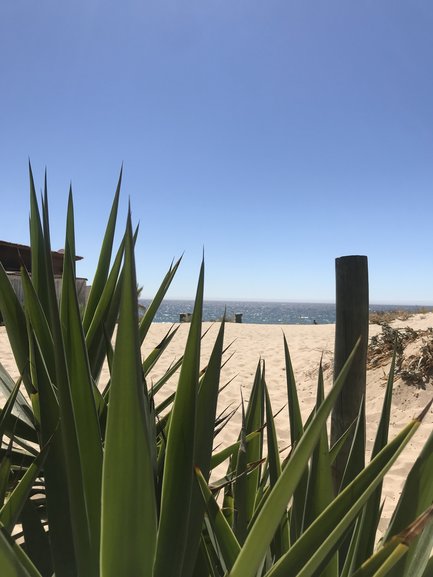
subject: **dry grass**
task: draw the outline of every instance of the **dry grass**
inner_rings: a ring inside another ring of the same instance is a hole
[[[410,318],[415,313],[410,313],[404,310],[396,310],[394,311],[372,311],[369,315],[369,320],[370,324],[378,324],[380,325],[387,324],[395,320],[399,320],[404,321]]]
[[[383,311],[372,311],[369,315],[369,320],[370,324],[380,324],[378,325],[388,324],[396,320],[403,321],[407,320],[416,314],[424,314],[428,312],[432,312],[433,308],[429,307],[420,307],[412,311],[408,311],[403,309],[399,310]]]

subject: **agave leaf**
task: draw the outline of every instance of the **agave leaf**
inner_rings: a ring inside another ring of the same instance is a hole
[[[292,448],[295,448],[302,436],[304,431],[293,368],[286,338],[283,333],[283,337],[285,360],[287,388],[289,419]],[[294,542],[298,538],[302,531],[304,509],[308,479],[308,465],[307,465],[294,492],[290,515],[290,527],[291,541]]]
[[[209,485],[212,492],[217,493],[223,488],[227,486],[231,486],[238,478],[236,470],[225,474],[225,476],[219,479],[215,480]],[[258,462],[252,463],[248,463],[246,469],[246,473],[247,475],[256,468],[264,464],[267,459],[262,459]]]
[[[113,351],[111,343],[116,325],[119,316],[119,312],[123,271],[121,267],[125,246],[125,235],[118,250],[111,270],[99,301],[93,318],[90,326],[86,334],[86,343],[88,348],[91,371],[95,383],[97,383],[105,360],[106,359],[111,376]],[[138,226],[134,232],[133,243],[134,248],[138,233]],[[106,387],[106,392],[109,388],[109,382]],[[105,390],[103,396],[106,397]]]
[[[320,515],[334,498],[334,493],[332,483],[331,464],[329,454],[328,436],[326,426],[324,424],[318,444],[313,453],[311,463],[308,484],[304,517],[304,530]],[[320,362],[317,392],[316,407],[320,406],[324,398],[324,386],[322,364]]]
[[[269,473],[270,486],[273,487],[281,474],[281,464],[279,454],[278,443],[273,413],[272,412],[272,407],[265,379],[264,380],[265,407],[266,423],[267,439],[268,451],[267,449]]]
[[[160,403],[158,405],[155,409],[155,414],[158,416],[173,403],[176,393],[174,392],[171,394],[165,399]]]
[[[173,365],[169,367],[163,376],[152,386],[151,391],[151,396],[155,396],[156,394],[167,382],[177,371],[181,366],[183,361],[183,357],[179,358]]]
[[[343,457],[339,457],[339,463],[337,469],[337,461],[333,462],[334,485],[335,485],[339,476],[341,480],[340,488],[335,487],[336,491],[340,491],[354,479],[365,466],[365,446],[366,430],[365,407],[365,395],[361,400],[356,421],[355,429],[349,449],[347,444],[342,447],[347,455],[347,459],[345,465],[342,461]],[[352,536],[349,532],[339,549],[339,559],[340,567],[344,567],[347,551],[350,545],[353,532],[352,528]],[[338,467],[341,470],[344,465],[344,471],[338,476]]]
[[[233,485],[233,491],[234,523],[233,528],[237,539],[242,546],[247,536],[248,522],[247,481],[247,467],[248,463],[246,433],[246,419],[243,398],[242,400],[242,420],[239,449],[237,455],[235,474]],[[260,372],[260,365],[258,368]]]
[[[19,546],[9,537],[4,532],[0,526],[0,565],[2,572],[2,577],[42,577],[40,574]]]
[[[414,518],[421,514],[423,510],[433,502],[433,489],[431,481],[433,473],[433,433],[431,433],[407,478],[389,526],[384,536],[384,541],[388,541],[393,536],[400,532],[412,522]],[[405,559],[396,565],[390,573],[392,577],[411,575],[421,576],[428,561],[433,545],[433,531],[430,525],[423,535],[414,543]]]
[[[376,533],[381,513],[381,505],[382,483],[380,483],[377,489],[368,502],[363,513],[358,533],[358,540],[356,546],[356,553],[353,566],[358,567],[368,558],[373,554]],[[388,439],[389,426],[392,398],[396,356],[396,349],[394,349],[382,410],[374,445],[372,452],[372,459],[386,446]]]
[[[148,307],[140,323],[140,343],[143,343],[145,337],[150,327],[156,313],[172,281],[176,273],[181,261],[181,257],[173,266],[170,266],[169,270],[163,280],[154,298]]]
[[[119,315],[119,311],[121,295],[121,291],[123,271],[120,271],[118,282],[117,284],[106,315],[103,327],[103,337],[100,341],[96,351],[89,350],[89,360],[91,363],[91,369],[95,384],[99,381],[100,375],[105,359],[112,374],[112,347],[111,342]]]
[[[218,452],[213,454],[211,458],[210,468],[214,469],[226,460],[236,454],[239,448],[241,442],[240,440],[236,442]],[[261,434],[259,431],[255,431],[246,436],[246,443],[250,442],[254,438]]]
[[[260,461],[262,452],[263,406],[263,391],[261,361],[258,361],[247,410],[245,415],[243,398],[241,403],[242,411],[242,425],[239,437],[239,449],[231,458],[227,473],[227,477],[234,480],[232,487],[230,483],[225,486],[224,513],[228,518],[232,517],[230,523],[234,530],[238,540],[243,543],[246,537],[248,524],[253,516],[257,492],[259,485],[260,471],[257,466],[253,472],[248,474],[248,463]],[[236,411],[232,412],[224,417],[219,417],[222,423],[221,429]],[[254,432],[259,432],[259,435],[249,436]],[[221,430],[215,430],[215,435]],[[226,503],[230,501],[230,507]]]
[[[24,303],[27,326],[29,355],[30,363],[30,373],[33,390],[31,397],[34,417],[38,424],[38,429],[41,430],[41,415],[40,398],[38,386],[38,370],[34,360],[36,355],[35,348],[37,347],[41,355],[38,359],[39,363],[43,358],[44,370],[48,372],[49,379],[52,383],[56,382],[56,361],[54,351],[54,343],[48,321],[38,296],[27,272],[23,266],[21,269],[21,277],[24,299]],[[51,410],[53,411],[55,424],[50,429],[49,433],[41,443],[45,444],[55,431],[59,417],[59,411],[56,399],[51,405]],[[54,394],[50,384],[50,391],[53,396]]]
[[[303,530],[305,531],[311,524],[326,508],[332,501],[334,497],[333,483],[327,429],[325,424],[322,429],[318,444],[314,450],[310,468],[304,516],[304,523]],[[322,364],[321,361],[319,368],[316,405],[317,408],[322,404],[324,397],[324,384]],[[338,575],[338,557],[334,556],[324,570],[321,577],[332,577]]]
[[[264,389],[263,370],[259,362],[257,369],[246,412],[245,427],[245,436],[254,431],[261,430],[264,424]],[[246,522],[248,524],[253,516],[256,502],[256,496],[260,481],[260,467],[256,467],[245,479],[246,483]],[[246,444],[246,463],[253,463],[258,462],[262,459],[263,449],[263,436],[259,435]]]
[[[220,549],[216,535],[215,535],[211,524],[207,516],[205,518],[201,542],[201,547],[207,562],[207,569],[212,577],[225,577],[227,569],[225,565],[223,556]],[[200,573],[197,577],[201,577]]]
[[[408,552],[407,559],[404,560],[405,571],[404,575],[414,577],[424,577],[426,573],[432,551],[433,535],[433,527],[430,521],[421,534],[411,546]]]
[[[75,231],[74,214],[74,210],[72,190],[72,186],[70,185],[68,198],[67,215],[67,219],[66,232],[67,240],[66,244],[68,245],[71,258],[71,265],[74,279],[76,276],[76,267],[75,262],[76,258],[75,241]]]
[[[399,534],[392,537],[382,545],[375,554],[366,561],[353,575],[353,577],[364,577],[388,575],[396,568],[397,564],[400,560],[408,551],[412,543],[419,538],[419,537],[431,523],[433,516],[433,506],[431,506],[424,512],[418,518]],[[414,573],[417,575],[423,575],[428,562],[425,562],[419,572]],[[405,575],[413,575],[410,573],[405,573]]]
[[[110,336],[106,330],[104,328],[104,333],[106,349],[106,358],[110,376],[111,378],[112,372],[113,360],[114,354],[114,350],[111,341]],[[103,395],[105,399],[105,390],[110,387],[110,382],[108,382],[106,386],[106,388],[102,394],[104,394]]]
[[[217,406],[224,337],[224,320],[220,327],[209,361],[208,365],[200,382],[197,399],[197,410],[194,455],[194,465],[199,468],[205,481],[209,480],[211,458],[214,436],[214,425]],[[204,514],[204,504],[200,489],[197,483],[193,482],[191,499],[188,538],[183,566],[183,576],[189,577],[193,571],[200,542],[200,537]]]
[[[341,436],[334,444],[330,449],[329,453],[331,465],[333,464],[341,449],[345,444],[349,436],[353,434],[355,429],[357,420],[354,420],[350,426]]]
[[[331,503],[327,508],[310,526],[282,559],[271,570],[268,577],[280,577],[286,574],[288,567],[297,575],[304,577],[311,575],[326,564],[346,536],[347,530],[354,521],[362,508],[406,445],[418,428],[425,413],[424,410],[419,418],[410,422],[370,463]]]
[[[29,436],[33,437],[28,440],[34,440],[34,415],[27,400],[20,391],[17,394],[16,402],[12,412],[13,414],[18,416],[19,422],[22,423]],[[12,392],[16,384],[4,366],[0,362],[0,391],[2,391],[5,397],[8,397]],[[24,433],[20,434],[23,438],[27,438]],[[32,428],[33,433],[29,432]]]
[[[373,556],[368,559],[360,568],[352,573],[352,577],[376,577],[379,575],[386,575],[391,568],[391,567],[402,555],[406,553],[407,549],[398,539],[394,537],[389,542],[385,544],[376,551]],[[383,571],[387,571],[384,574]]]
[[[342,563],[341,571],[338,573],[339,577],[351,577],[357,566],[358,568],[356,557],[358,545],[362,537],[361,534],[361,530],[362,520],[365,513],[365,507],[360,516],[358,516],[354,524],[353,530],[351,532],[351,537],[349,542],[346,548],[346,555],[345,559],[344,564]]]
[[[55,370],[54,343],[50,327],[38,295],[26,269],[21,266],[21,279],[23,291],[26,315],[29,320],[38,342],[41,350],[44,354],[44,359],[51,379],[55,382]]]
[[[61,431],[59,424],[59,409],[56,396],[44,362],[38,347],[30,347],[33,352],[32,364],[34,368],[34,377],[39,394],[41,417],[41,440],[44,445],[50,442],[50,450],[47,455],[44,467],[44,472],[47,500],[47,510],[50,529],[50,537],[52,545],[52,554],[56,577],[76,577],[75,552],[73,546],[73,539],[67,477],[65,455]]]
[[[157,392],[161,390],[161,389],[167,382],[177,371],[182,365],[183,360],[183,356],[175,361],[166,371],[164,375],[154,384],[152,385],[151,390],[151,396],[155,396]],[[210,329],[209,328],[203,332],[202,338],[204,338],[207,333]],[[159,407],[158,408],[158,412],[160,412]]]
[[[286,368],[287,390],[288,398],[289,420],[292,446],[295,446],[302,436],[303,432],[303,427],[301,414],[294,374],[287,342],[285,335],[283,333],[284,348]]]
[[[203,535],[200,539],[200,544],[198,553],[197,560],[193,575],[192,577],[211,577],[211,574],[208,563],[208,557],[203,542]]]
[[[213,529],[217,539],[225,565],[229,569],[232,567],[240,551],[240,545],[226,519],[222,513],[207,484],[205,479],[198,468],[195,469],[196,476],[202,496],[203,501],[206,505],[207,516]]]
[[[179,327],[173,330],[172,331],[171,327],[169,331],[163,339],[148,356],[143,363],[143,372],[146,377],[150,371],[155,365],[158,361],[161,356],[171,342],[173,338],[176,334]]]
[[[46,258],[44,238],[41,218],[38,205],[34,182],[31,166],[29,162],[30,195],[30,233],[31,255],[31,269],[33,285],[47,317],[49,313],[49,307],[47,277],[48,272]],[[45,193],[47,189],[47,177],[45,171],[44,185]]]
[[[365,398],[363,397],[360,404],[354,434],[352,438],[344,472],[343,473],[341,481],[340,491],[352,481],[360,472],[359,468],[361,463],[364,463],[365,451]],[[339,549],[339,562],[341,569],[345,565],[347,554],[352,541],[354,526],[348,532]]]
[[[30,559],[44,577],[51,577],[53,574],[53,568],[51,556],[50,542],[48,535],[45,531],[38,512],[37,506],[33,500],[28,499],[22,511],[20,519],[22,524],[25,544],[25,550]]]
[[[88,484],[83,481],[83,465],[78,436],[77,425],[75,421],[74,410],[63,335],[55,286],[51,254],[48,206],[46,193],[42,205],[45,257],[47,265],[47,284],[50,326],[53,337],[56,380],[57,390],[59,401],[61,431],[66,465],[71,518],[78,571],[92,577],[97,569],[97,556],[98,544],[91,541],[92,537],[91,533],[92,515],[88,516],[86,508],[86,503]],[[67,288],[67,282],[62,288],[62,301],[64,310]],[[65,264],[68,257],[65,253]],[[64,275],[67,268],[64,266]]]
[[[86,335],[95,315],[95,312],[99,304],[107,282],[108,277],[115,231],[119,201],[122,178],[123,166],[120,173],[116,190],[100,253],[97,268],[87,302],[83,319],[83,328]]]
[[[45,467],[46,482],[52,489],[47,500],[52,532],[53,552],[57,577],[69,577],[75,574],[75,560],[71,534],[68,496],[65,492],[67,481],[63,465],[64,453],[60,437],[56,436],[52,443],[51,458],[47,460]],[[33,339],[27,328],[27,321],[21,306],[4,272],[0,266],[0,303],[5,321],[8,327],[8,334],[19,370],[23,377],[27,392],[32,397],[35,393],[34,384],[30,381],[29,366],[29,355],[34,356]],[[51,264],[51,251],[49,245],[45,243],[31,175],[31,222],[32,260],[32,277],[47,308],[50,294],[57,305],[53,281],[47,283],[47,261]],[[44,413],[46,419],[42,425],[42,438],[48,441],[58,424],[58,411],[57,402],[53,393],[50,380],[46,374],[48,386],[44,391],[44,411],[47,406],[46,389],[51,391],[51,408]],[[37,357],[35,372],[46,371],[46,365],[36,347]],[[24,456],[20,460],[27,465],[28,458]],[[49,314],[48,309],[44,308],[45,314]],[[33,345],[29,349],[29,342]]]
[[[7,491],[9,484],[9,477],[11,469],[11,456],[10,458],[12,444],[12,440],[11,440],[7,449],[7,450],[0,460],[0,507],[2,507],[4,503]]]
[[[149,409],[144,396],[144,382],[141,364],[138,327],[137,291],[131,220],[129,213],[126,233],[124,270],[123,272],[119,323],[113,362],[113,368],[108,409],[103,467],[101,541],[100,577],[117,577],[121,575],[151,575],[155,551],[157,530],[154,470],[151,453],[150,422]]]
[[[233,417],[237,413],[238,407],[234,409],[227,413],[228,407],[221,414],[216,417],[215,424],[214,437],[216,438],[224,429],[228,423]],[[262,433],[263,427],[258,431],[257,431],[260,436]],[[254,436],[250,438],[252,440],[257,436]]]
[[[89,535],[95,560],[99,559],[100,523],[100,502],[102,471],[102,444],[98,416],[95,403],[92,380],[77,296],[72,254],[70,248],[70,239],[71,235],[68,231],[66,240],[64,266],[62,283],[61,316],[63,331],[63,338],[70,392],[70,400],[72,408],[77,439],[81,472],[81,490],[84,496]]]
[[[28,361],[29,355],[27,335],[27,329],[25,315],[21,305],[11,285],[8,277],[3,267],[0,262],[0,309],[6,329],[9,340],[19,372],[22,376],[25,387],[29,396],[34,392],[30,382]]]
[[[112,356],[112,349],[111,342],[119,315],[119,311],[121,295],[122,278],[124,273],[124,270],[117,271],[117,255],[108,279],[106,288],[108,288],[112,276],[118,278],[111,296],[111,299],[107,305],[107,307],[105,302],[101,305],[103,310],[104,318],[102,325],[103,334],[102,338],[97,339],[96,348],[95,352],[89,348],[89,357],[91,365],[92,374],[95,382],[98,382],[100,374],[103,364],[106,358],[111,374]],[[138,234],[138,226],[133,237],[133,246],[134,248]],[[124,251],[124,239],[119,249],[119,252]],[[103,292],[101,299],[105,296]]]
[[[24,467],[30,466],[34,459],[34,455],[29,455],[22,451],[14,449],[10,453],[11,465],[17,469]],[[1,447],[0,452],[0,460],[4,458],[7,453],[7,449]]]
[[[95,309],[93,316],[89,321],[90,325],[86,332],[86,342],[93,379],[97,380],[101,370],[107,347],[107,343],[110,343],[114,327],[114,322],[118,316],[118,308],[120,300],[119,291],[122,260],[124,254],[125,238],[123,238],[115,257],[114,262]]]
[[[73,543],[78,571],[90,576],[94,575],[97,569],[97,552],[98,544],[91,541],[91,537],[86,507],[86,496],[82,483],[83,475],[81,458],[73,407],[69,378],[57,298],[54,281],[53,267],[51,257],[51,251],[47,194],[46,189],[42,204],[43,226],[45,259],[47,272],[48,317],[53,338],[54,348],[56,393],[59,399],[60,428],[61,432],[67,475],[66,479],[70,503],[70,517],[73,534]],[[49,411],[54,410],[52,402]],[[48,385],[46,391],[48,395],[50,387]],[[53,476],[57,478],[57,474],[53,472]],[[56,450],[57,458],[59,454]]]
[[[3,439],[4,432],[5,434],[7,424],[9,419],[18,394],[21,383],[21,379],[18,379],[17,383],[9,396],[3,408],[0,413],[0,447]]]
[[[423,575],[422,573],[422,577],[433,577],[433,557],[430,557],[430,558],[426,566]]]
[[[234,513],[235,515],[234,506],[234,502],[232,486],[231,480],[229,483],[223,484],[221,486],[224,490],[222,511],[229,524],[232,529],[234,526]],[[227,474],[227,478],[229,478],[229,474]],[[215,483],[212,484],[215,485]]]
[[[359,473],[365,466],[364,458],[365,456],[365,399],[363,396],[356,421],[355,430],[348,456],[348,457],[341,484],[340,491],[350,483]],[[362,462],[362,468],[360,466]]]
[[[17,522],[20,514],[24,506],[32,488],[34,482],[39,474],[45,460],[49,446],[45,446],[42,450],[31,466],[26,471],[24,475],[3,506],[0,511],[0,523],[8,533],[11,533]]]
[[[393,387],[395,371],[396,357],[396,350],[394,350],[393,356],[388,377],[387,385],[382,409],[381,418],[379,422],[378,428],[372,453],[372,458],[374,458],[386,445],[388,441],[389,428],[393,391]]]
[[[198,389],[204,277],[204,265],[202,261],[193,315],[186,346],[175,399],[170,419],[165,459],[161,501],[161,510],[154,570],[154,577],[165,577],[169,574],[173,577],[180,575],[187,541],[189,522],[189,509],[194,478],[193,466],[195,441],[196,409]],[[175,525],[173,518],[178,519]]]
[[[241,402],[242,412],[242,425],[238,440],[239,448],[230,460],[227,472],[227,477],[237,480],[233,487],[228,484],[225,488],[226,497],[230,502],[233,498],[230,508],[224,504],[224,511],[227,517],[232,507],[234,515],[231,524],[239,541],[243,542],[245,538],[248,524],[253,515],[257,489],[259,485],[259,478],[257,474],[247,481],[246,474],[248,462],[260,460],[262,448],[263,400],[263,388],[261,384],[261,360],[257,365],[248,405],[247,414],[245,413],[243,397]],[[227,406],[217,419],[222,428],[235,413],[236,409],[227,415],[223,415],[229,410]],[[254,431],[260,431],[259,435],[247,442],[247,436]],[[215,435],[220,432],[220,429],[215,431]]]
[[[269,393],[267,388],[264,373],[263,380],[265,399],[266,429],[267,431],[268,459],[269,481],[271,490],[276,484],[281,474],[281,466],[275,425]],[[273,552],[273,557],[276,561],[289,549],[289,536],[287,520],[283,518],[277,530],[272,543],[271,548]]]
[[[253,577],[264,559],[267,549],[284,514],[295,489],[303,475],[307,463],[320,436],[324,424],[340,391],[358,345],[357,345],[336,380],[333,387],[293,451],[288,465],[284,468],[278,481],[272,490],[264,506],[251,529],[244,545],[230,573],[230,577]]]

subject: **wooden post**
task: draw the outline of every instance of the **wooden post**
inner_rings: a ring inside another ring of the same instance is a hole
[[[360,336],[361,342],[342,390],[332,413],[331,426],[331,444],[335,443],[357,417],[362,399],[365,398],[369,316],[368,263],[366,256],[344,256],[336,259],[336,323],[334,365],[334,378],[336,378]],[[342,479],[352,440],[352,435],[340,452],[333,466],[334,487],[338,489]],[[357,469],[363,467],[364,455],[363,450]]]

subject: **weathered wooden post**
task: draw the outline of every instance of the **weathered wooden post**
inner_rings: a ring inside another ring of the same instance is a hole
[[[356,418],[363,398],[365,398],[369,316],[368,262],[366,256],[345,256],[336,259],[336,324],[334,362],[334,377],[336,378],[360,336],[361,342],[342,390],[332,413],[331,426],[331,444],[336,442]],[[336,489],[340,486],[347,460],[353,436],[352,435],[340,452],[333,466],[334,485]],[[354,468],[361,470],[364,465],[364,450],[359,452],[359,461]]]

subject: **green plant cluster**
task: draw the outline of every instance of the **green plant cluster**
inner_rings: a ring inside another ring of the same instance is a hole
[[[409,475],[394,515],[380,545],[374,548],[382,508],[381,485],[385,475],[418,428],[424,414],[410,422],[392,441],[388,440],[393,375],[391,371],[371,460],[359,468],[359,439],[366,433],[363,406],[352,430],[330,448],[326,422],[344,382],[354,352],[325,398],[322,375],[319,371],[316,408],[304,424],[302,420],[289,353],[285,339],[282,348],[286,364],[291,450],[284,460],[280,455],[264,364],[259,362],[248,402],[242,405],[242,425],[238,440],[231,446],[214,451],[214,438],[227,420],[216,415],[224,348],[224,325],[222,321],[207,367],[200,368],[204,266],[200,270],[195,306],[184,354],[159,381],[148,387],[147,377],[176,332],[172,330],[145,359],[140,350],[156,312],[180,264],[172,264],[153,301],[139,321],[134,256],[135,238],[130,216],[119,249],[113,251],[121,178],[115,195],[92,287],[85,310],[80,312],[75,285],[75,239],[72,194],[68,204],[62,294],[58,304],[52,271],[47,186],[39,207],[30,170],[31,206],[30,231],[32,254],[31,272],[21,269],[25,303],[20,303],[0,265],[0,308],[21,378],[16,383],[0,364],[0,385],[9,398],[0,413],[0,576],[5,577],[141,577],[370,577],[383,575],[421,577],[433,576],[433,565],[429,559],[433,541],[433,528],[427,523],[432,513],[433,436],[429,439]],[[339,450],[351,432],[354,440],[340,487],[333,489],[332,465]],[[178,380],[176,393],[157,403],[156,395],[174,374]],[[228,469],[224,479],[209,481],[212,470],[226,461]],[[100,382],[103,363],[109,366],[109,382]]]

